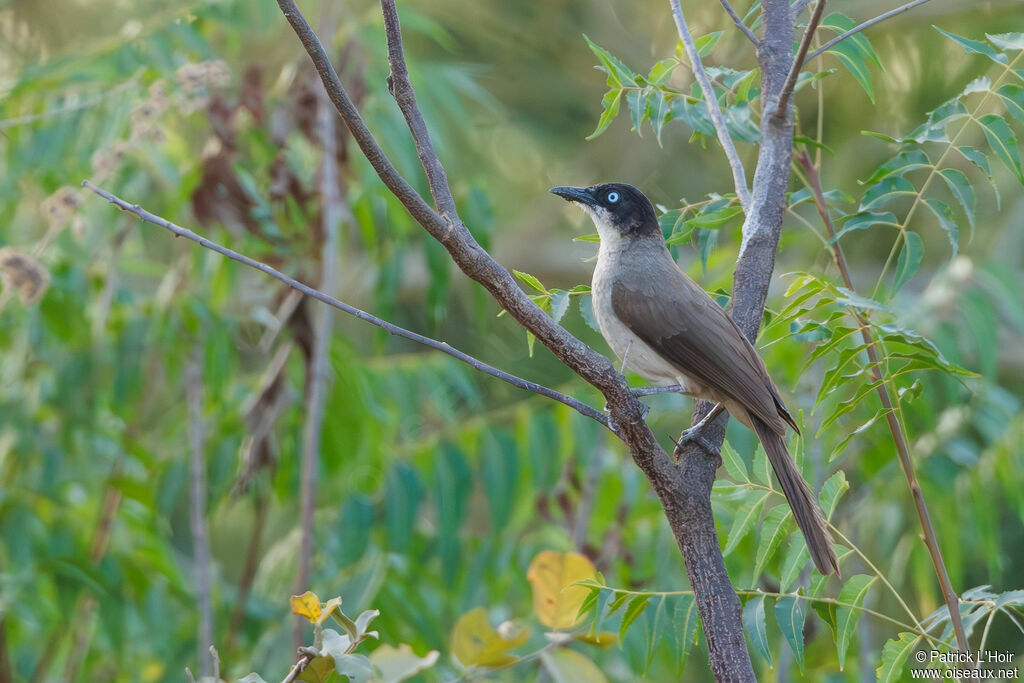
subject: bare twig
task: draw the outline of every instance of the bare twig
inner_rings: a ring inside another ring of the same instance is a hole
[[[893,409],[894,405],[887,386],[882,380],[881,365],[876,346],[869,326],[859,314],[855,313],[866,348],[873,382],[880,382],[876,389],[899,456],[899,461],[906,477],[921,525],[925,544],[929,552],[954,629],[959,647],[964,652],[969,651],[969,643],[963,626],[959,608],[959,599],[952,586],[924,498],[914,470],[906,437]],[[832,255],[847,289],[855,291],[845,257],[839,242],[835,240],[835,230],[820,183],[818,172],[805,150],[798,158],[806,173],[817,209],[825,225],[829,237]]]
[[[827,0],[816,0],[815,9],[807,25],[800,43],[796,56],[793,60],[786,80],[778,99],[773,116],[777,118],[784,118],[788,115],[789,101],[793,93],[807,53],[823,14]]]
[[[713,87],[705,71],[697,48],[687,25],[679,0],[671,0],[672,13],[679,35],[688,55],[694,75],[701,89],[719,140],[730,166],[737,196],[745,213],[749,213],[751,206],[751,196],[742,162],[736,150],[726,124]]]
[[[728,0],[721,0],[721,4],[736,26],[752,43],[755,47],[759,45],[760,41],[750,28],[744,23],[742,19],[731,5]]]
[[[211,676],[213,672],[210,650],[213,644],[213,616],[210,579],[210,552],[208,531],[206,521],[206,477],[205,472],[203,410],[202,343],[200,338],[195,341],[186,366],[186,390],[188,410],[188,422],[190,449],[190,473],[189,496],[190,526],[192,536],[194,569],[193,575],[200,625],[197,641],[198,669],[201,677]]]
[[[929,1],[930,0],[914,0],[862,23],[828,41],[805,57],[804,64],[811,60],[847,38],[887,19],[910,10]]]
[[[475,369],[521,389],[533,392],[564,404],[607,427],[608,419],[604,413],[570,396],[500,370],[442,342],[405,329],[345,303],[283,274],[270,266],[207,239],[148,211],[137,205],[133,205],[106,191],[93,185],[88,181],[83,181],[83,185],[121,209],[134,214],[144,221],[164,228],[179,236],[262,272],[315,299],[395,335],[442,352],[463,362]]]

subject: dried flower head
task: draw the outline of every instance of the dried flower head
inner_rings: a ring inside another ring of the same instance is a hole
[[[5,290],[9,289],[17,291],[20,300],[27,305],[34,303],[41,297],[48,287],[50,280],[49,273],[41,263],[28,254],[16,250],[10,247],[0,248],[0,280]]]

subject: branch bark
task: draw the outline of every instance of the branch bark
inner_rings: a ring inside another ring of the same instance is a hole
[[[817,0],[814,11],[808,23],[800,43],[796,57],[792,62],[789,72],[777,102],[773,116],[777,118],[783,118],[790,115],[788,111],[791,97],[793,93],[809,47],[822,17],[827,0]]]

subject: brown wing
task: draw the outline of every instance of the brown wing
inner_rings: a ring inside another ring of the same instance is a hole
[[[735,323],[707,294],[703,289],[687,276],[669,259],[650,259],[650,266],[625,274],[612,287],[612,308],[617,317],[635,334],[686,375],[706,386],[719,395],[738,402],[777,432],[782,433],[786,430],[780,416],[797,429],[781,401],[762,360]]]

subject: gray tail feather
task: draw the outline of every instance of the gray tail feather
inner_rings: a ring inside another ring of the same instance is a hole
[[[797,469],[788,452],[783,437],[770,428],[765,422],[755,416],[751,416],[754,428],[764,448],[784,494],[788,501],[798,525],[804,536],[812,559],[819,572],[824,575],[834,572],[839,575],[838,560],[832,548],[832,540],[828,532],[819,507],[808,486]]]

